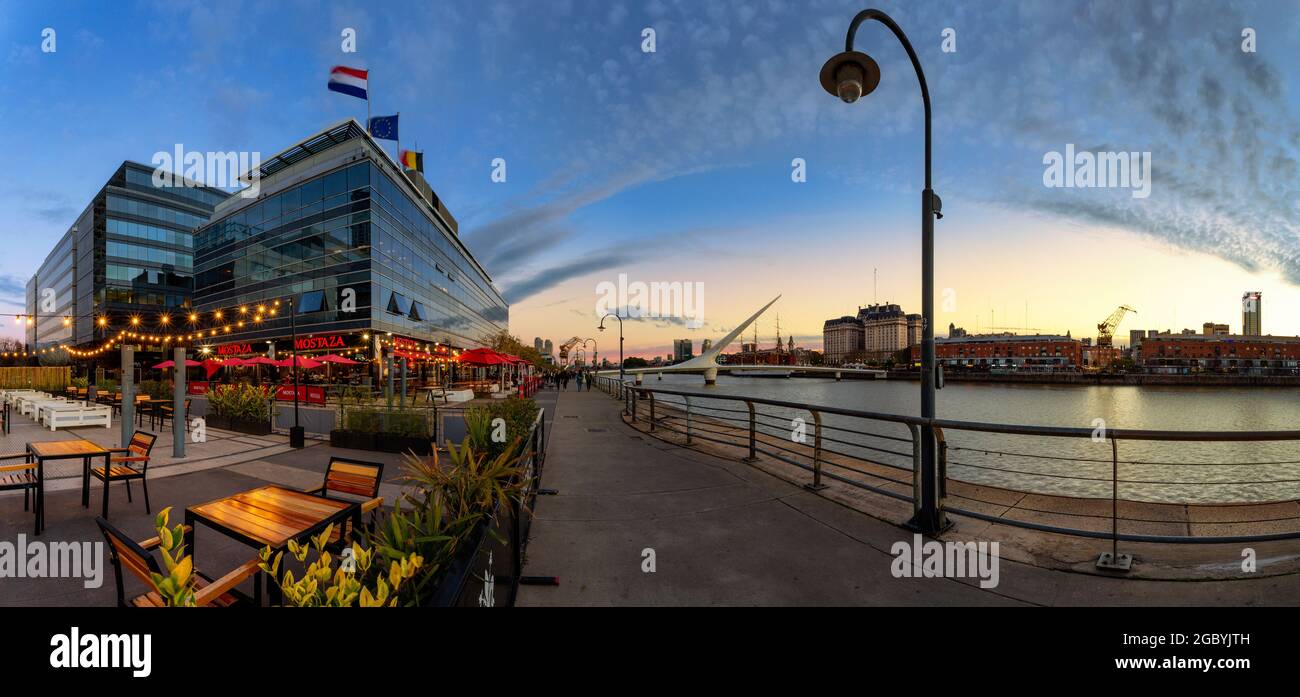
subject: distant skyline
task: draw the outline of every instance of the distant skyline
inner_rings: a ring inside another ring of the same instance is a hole
[[[627,321],[627,355],[669,355],[674,338],[717,339],[778,293],[784,297],[758,324],[761,343],[775,341],[774,317],[800,346],[820,347],[822,322],[878,300],[920,313],[918,203],[921,174],[921,104],[906,53],[883,27],[863,26],[857,44],[881,63],[881,87],[855,105],[844,105],[820,90],[816,71],[843,43],[844,29],[862,3],[833,0],[726,2],[695,0],[405,3],[229,2],[217,7],[171,2],[37,4],[0,0],[0,56],[10,78],[0,83],[0,244],[0,313],[20,312],[25,281],[119,163],[173,150],[277,152],[339,118],[365,119],[365,103],[325,89],[334,64],[370,69],[373,115],[401,114],[402,146],[423,149],[427,179],[461,223],[461,235],[511,302],[511,331],[523,340],[597,337],[603,356],[617,355],[617,328],[596,332],[598,285],[624,274],[637,280],[704,284],[704,326],[691,330],[679,319]],[[887,2],[876,5],[893,15],[917,47],[934,103],[935,189],[943,197],[945,218],[937,223],[936,330],[1025,326],[1084,338],[1120,303],[1136,308],[1116,333],[1122,344],[1131,329],[1198,329],[1207,321],[1241,330],[1241,293],[1262,290],[1264,333],[1300,335],[1300,42],[1300,7],[1277,2],[1027,2]],[[1151,153],[1150,196],[1136,199],[1128,189],[1046,188],[1044,159],[1066,150]],[[344,28],[356,29],[357,53],[340,51]],[[57,52],[40,50],[45,27],[57,30]],[[20,336],[12,318],[0,317],[0,335]],[[491,181],[495,158],[506,163],[506,182]],[[942,50],[945,28],[956,30],[956,52]],[[1253,29],[1256,52],[1242,51],[1244,28]],[[642,52],[646,27],[655,31],[655,52]],[[791,181],[797,158],[806,166],[806,182]]]

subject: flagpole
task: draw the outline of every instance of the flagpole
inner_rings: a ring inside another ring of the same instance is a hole
[[[368,135],[370,134],[371,106],[370,101],[371,87],[369,75],[369,71],[367,71],[366,101],[367,103],[367,118],[365,126],[365,130]]]

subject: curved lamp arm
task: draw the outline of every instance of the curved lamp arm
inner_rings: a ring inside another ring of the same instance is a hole
[[[853,51],[855,36],[859,26],[868,19],[879,21],[891,30],[906,50],[917,75],[923,100],[925,121],[925,189],[931,190],[931,106],[926,79],[915,50],[899,26],[885,12],[875,9],[869,9],[859,12],[853,19],[848,29],[845,44],[845,51]]]

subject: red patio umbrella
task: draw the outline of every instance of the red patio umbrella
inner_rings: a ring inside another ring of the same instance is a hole
[[[308,358],[294,356],[280,361],[273,362],[274,365],[286,368],[293,367],[295,360],[298,367],[304,369],[312,369],[320,367],[324,364]]]
[[[175,365],[173,360],[167,360],[151,367],[155,369],[169,369],[174,367]],[[204,365],[200,362],[189,359],[185,359],[185,367],[196,367]]]
[[[265,356],[258,356],[251,359],[244,360],[243,365],[266,365],[277,366],[278,364],[276,361]]]
[[[334,363],[348,365],[355,365],[361,362],[334,354],[327,354],[316,358],[315,359],[316,361],[324,363]]]
[[[489,348],[478,348],[461,353],[457,358],[459,362],[471,365],[481,366],[500,365],[509,364],[511,361],[504,355]]]

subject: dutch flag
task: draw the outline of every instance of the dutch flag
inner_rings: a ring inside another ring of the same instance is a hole
[[[367,91],[368,71],[341,66],[335,66],[332,70],[328,86],[330,90],[353,96],[362,99],[368,99]]]

